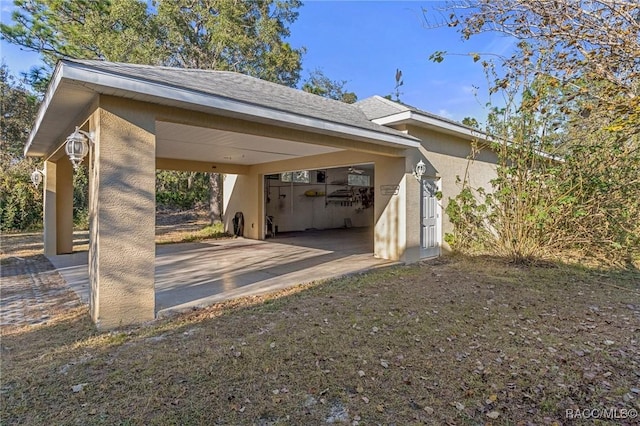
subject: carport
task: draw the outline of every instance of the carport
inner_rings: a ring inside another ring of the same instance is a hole
[[[260,241],[241,238],[157,246],[155,261],[155,308],[157,317],[208,306],[238,297],[255,296],[285,289],[296,285],[334,278],[392,265],[396,262],[376,258],[371,255],[372,243],[369,230],[365,228],[353,228],[345,230],[282,233],[275,238]],[[84,251],[71,254],[48,256],[56,269],[84,303],[89,304],[90,287],[88,273],[88,253]]]
[[[65,154],[65,139],[77,126],[90,137],[91,145],[86,161],[89,168],[90,225],[88,263],[89,301],[92,318],[100,328],[110,328],[146,321],[155,318],[156,272],[154,233],[156,169],[167,169],[224,173],[225,224],[230,230],[233,212],[242,211],[245,219],[245,238],[263,240],[266,219],[264,176],[285,171],[320,170],[355,164],[373,164],[375,168],[375,204],[373,208],[373,253],[380,259],[405,261],[414,245],[411,227],[407,223],[407,191],[418,193],[418,182],[411,177],[412,167],[407,158],[415,153],[420,141],[401,132],[373,123],[356,107],[235,73],[180,69],[91,61],[61,61],[57,66],[25,150],[26,155],[43,157],[45,161],[44,243],[46,255],[53,256],[72,252],[72,166]]]

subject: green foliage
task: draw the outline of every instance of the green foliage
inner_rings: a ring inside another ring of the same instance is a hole
[[[640,7],[636,2],[620,2],[609,0],[588,0],[580,2],[492,0],[480,0],[471,5],[448,4],[451,13],[445,23],[457,28],[465,39],[484,32],[498,32],[514,37],[518,47],[507,57],[490,53],[481,55],[495,57],[497,62],[482,60],[477,52],[470,54],[474,62],[480,62],[487,73],[489,94],[500,94],[500,107],[493,107],[488,115],[486,133],[499,157],[496,177],[486,192],[481,188],[473,188],[468,174],[462,181],[463,192],[449,206],[455,229],[450,239],[461,251],[481,251],[508,256],[519,262],[544,257],[563,257],[569,253],[610,263],[630,265],[640,260],[640,154],[640,57],[639,21]],[[435,52],[430,59],[440,63],[447,52]],[[489,231],[478,238],[479,222]]]
[[[15,79],[3,64],[0,68],[0,89],[2,93],[0,124],[1,139],[0,168],[0,230],[7,231],[37,229],[42,227],[42,214],[43,210],[42,187],[36,188],[31,184],[31,173],[36,169],[42,169],[42,162],[29,158],[24,158],[22,152],[32,124],[35,119],[39,102],[37,96],[26,89],[24,83]],[[88,225],[88,175],[87,170],[82,164],[74,175],[73,212],[74,224],[78,227],[86,229]]]
[[[133,0],[92,1],[88,0],[15,0],[16,8],[12,14],[13,24],[0,23],[0,35],[9,42],[40,53],[47,64],[52,67],[59,58],[100,59],[111,61],[207,69],[232,70],[293,87],[298,82],[303,50],[293,48],[283,40],[289,36],[288,25],[295,21],[300,1],[296,0],[248,2],[226,1],[214,2],[198,0],[187,3],[175,0],[157,1],[150,8],[147,1]]]
[[[42,226],[42,190],[34,187],[30,180],[30,176],[37,163],[31,159],[18,162],[11,162],[3,152],[0,162],[0,230],[6,231],[38,229]]]
[[[138,63],[158,63],[164,49],[163,44],[156,42],[159,29],[148,12],[146,3],[138,0],[119,0],[101,1],[79,0],[15,0],[16,8],[12,14],[14,25],[0,24],[0,32],[7,41],[41,53],[46,63],[52,67],[59,58],[99,58],[114,61],[130,61]]]
[[[74,227],[78,229],[89,229],[88,200],[89,186],[88,175],[88,168],[81,164],[73,175],[73,215]]]
[[[346,81],[335,81],[331,80],[320,70],[316,69],[310,73],[310,77],[303,82],[302,90],[310,93],[351,104],[357,102],[357,95],[353,92],[347,92],[345,89]]]
[[[198,206],[206,205],[209,201],[210,190],[209,185],[209,174],[197,172],[181,172],[162,170],[156,172],[156,202],[159,208],[180,209],[192,209]]]
[[[302,50],[293,48],[283,40],[289,36],[288,25],[296,20],[298,15],[296,10],[302,3],[296,0],[248,2],[224,1],[212,3],[208,1],[198,0],[186,4],[182,1],[174,0],[166,0],[157,3],[157,14],[151,18],[161,30],[157,38],[164,46],[164,64],[188,68],[228,70],[239,72],[292,87],[298,83]]]
[[[0,66],[0,91],[1,95],[0,104],[0,227],[2,231],[37,228],[41,226],[42,216],[42,193],[31,184],[30,176],[38,163],[33,160],[25,160],[22,154],[23,144],[26,139],[37,110],[38,102],[37,97],[27,91],[22,82],[18,81],[9,72],[5,64]]]
[[[468,174],[461,181],[462,189],[459,195],[450,201],[446,209],[455,231],[448,238],[454,248],[467,253],[491,253],[509,257],[517,262],[526,262],[541,258],[560,257],[572,253],[618,264],[630,264],[640,256],[640,207],[637,201],[640,197],[640,135],[606,126],[615,118],[609,111],[594,111],[586,121],[582,116],[580,102],[565,107],[562,113],[554,103],[560,89],[553,79],[534,77],[530,80],[519,73],[520,80],[511,80],[508,89],[500,89],[507,102],[505,108],[494,108],[489,115],[486,133],[494,138],[492,148],[498,155],[497,177],[491,181],[491,188],[473,188]],[[478,153],[474,150],[469,161]],[[548,155],[555,150],[556,156]]]
[[[183,1],[173,0],[154,1],[128,0],[95,1],[91,0],[16,0],[11,24],[0,23],[0,35],[9,42],[40,53],[48,66],[52,66],[59,58],[102,59],[110,61],[234,71],[293,87],[298,83],[304,49],[295,49],[284,40],[290,35],[288,27],[298,16],[297,9],[302,3],[297,0],[238,1],[226,0],[213,2],[206,0]],[[212,212],[222,212],[220,194],[209,195],[209,188],[202,185],[207,179],[201,174],[170,172],[158,172],[158,204],[175,208],[189,208],[209,200],[219,205],[210,207]],[[79,179],[74,196],[78,203],[73,213],[76,223],[82,225],[86,220],[86,180]],[[35,87],[44,88],[43,69],[32,69],[28,77]],[[209,182],[218,184],[222,177],[214,175]],[[345,100],[355,100],[355,94],[345,93]],[[25,139],[13,139],[23,144]],[[210,185],[215,189],[222,185]]]
[[[461,123],[466,126],[468,127],[477,129],[480,128],[480,124],[479,123],[475,118],[471,117],[464,117]]]

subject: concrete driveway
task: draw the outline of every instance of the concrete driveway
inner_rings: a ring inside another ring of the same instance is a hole
[[[371,229],[360,228],[280,234],[275,238],[262,241],[241,238],[156,246],[155,276],[156,314],[162,316],[195,308],[208,306],[222,301],[243,296],[264,294],[300,284],[347,275],[394,264],[395,262],[378,259],[373,256]],[[53,256],[49,258],[59,272],[84,303],[88,304],[89,296],[88,269],[88,252],[79,252],[74,254]]]

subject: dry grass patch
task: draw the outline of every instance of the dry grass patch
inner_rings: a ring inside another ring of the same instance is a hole
[[[76,312],[49,325],[2,332],[2,424],[251,424],[264,425],[346,423],[351,424],[545,424],[565,424],[565,409],[594,408],[639,409],[640,367],[640,278],[637,272],[605,272],[566,267],[515,267],[492,259],[450,259],[400,267],[292,289],[274,295],[241,299],[154,323],[141,328],[105,333],[96,333],[85,313]],[[633,419],[619,420],[623,424],[636,424]],[[570,424],[593,424],[590,420]]]

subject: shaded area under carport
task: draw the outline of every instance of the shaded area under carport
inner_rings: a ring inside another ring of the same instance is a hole
[[[372,231],[368,228],[342,229],[281,234],[265,241],[251,240],[242,238],[156,246],[155,283],[156,315],[160,316],[206,306],[239,297],[264,294],[305,283],[333,278],[391,265],[397,262],[374,258],[372,251]],[[51,262],[84,303],[88,303],[89,293],[87,251],[67,255],[49,256]]]

